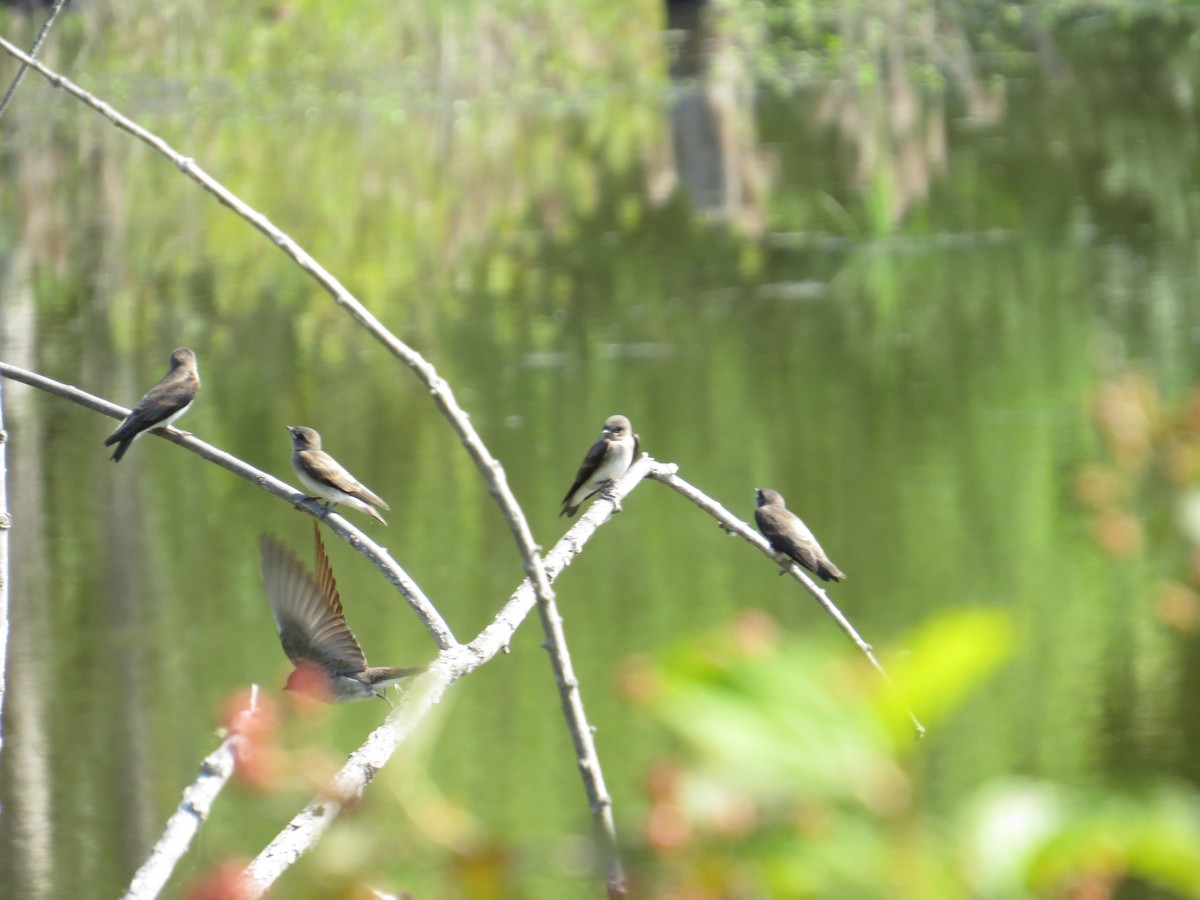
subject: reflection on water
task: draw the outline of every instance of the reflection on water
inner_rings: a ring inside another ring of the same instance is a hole
[[[1160,22],[1127,31],[1107,20],[1103,49],[1065,24],[1014,58],[981,54],[964,19],[928,9],[881,24],[847,8],[824,68],[779,90],[779,35],[710,15],[668,40],[657,3],[626,9],[397,11],[318,23],[307,14],[213,23],[253,92],[192,80],[198,12],[185,4],[167,30],[175,72],[86,11],[50,57],[173,142],[282,225],[452,381],[547,546],[564,531],[556,505],[601,420],[628,414],[648,451],[749,519],[756,484],[778,487],[850,577],[833,596],[884,657],[903,654],[910,629],[942,610],[975,604],[1009,609],[1018,625],[1012,664],[925,743],[924,804],[936,814],[987,777],[1021,772],[1075,784],[1167,773],[1197,779],[1177,715],[1196,688],[1186,642],[1138,600],[1186,564],[1154,553],[1116,561],[1097,548],[1072,488],[1075,471],[1096,452],[1087,411],[1104,345],[1175,397],[1195,380],[1196,114],[1180,84],[1195,83],[1195,56]],[[482,628],[522,575],[508,533],[467,458],[416,383],[257,235],[123,135],[32,82],[0,125],[4,177],[2,357],[130,405],[180,344],[197,349],[206,383],[185,424],[199,436],[289,480],[287,424],[307,423],[337,442],[337,458],[393,504],[389,528],[369,525],[465,638]],[[147,437],[117,466],[100,447],[112,424],[55,399],[4,383],[13,528],[13,636],[0,787],[0,877],[29,897],[110,894],[123,886],[209,748],[220,698],[254,680],[274,692],[286,671],[256,571],[259,533],[305,548],[308,519],[170,445]],[[380,775],[362,808],[288,878],[289,897],[346,890],[348,859],[424,896],[469,895],[428,860],[447,851],[534,896],[592,896],[573,838],[588,833],[586,810],[536,627],[524,627],[509,654],[458,686],[409,756]],[[654,484],[644,484],[556,586],[621,828],[636,838],[647,764],[666,750],[662,736],[616,693],[613,672],[633,653],[652,655],[749,607],[766,609],[791,631],[820,634],[834,627],[762,560]],[[221,800],[184,878],[228,856],[256,852],[319,784],[322,767],[356,745],[384,712],[363,704],[285,723],[287,740],[306,761],[271,795],[231,791]],[[331,540],[331,562],[368,658],[427,659],[433,647],[369,564]],[[1143,511],[1154,523],[1169,516],[1169,497],[1147,495]],[[923,64],[943,74],[933,86],[918,79]],[[1148,712],[1122,716],[1112,696]]]
[[[648,193],[654,202],[663,202],[679,184],[685,187],[691,206],[717,221],[732,223],[748,235],[760,236],[766,225],[765,203],[772,171],[773,152],[759,146],[756,135],[753,74],[740,47],[730,17],[707,3],[668,3],[668,29],[680,38],[669,70],[674,88],[670,107],[670,141],[652,152],[648,168]]]

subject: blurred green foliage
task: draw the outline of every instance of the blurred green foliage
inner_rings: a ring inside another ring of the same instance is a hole
[[[642,892],[664,898],[843,897],[952,897],[1112,896],[1120,887],[1145,883],[1187,898],[1200,896],[1200,799],[1165,780],[1131,791],[1102,786],[1087,790],[1005,776],[979,784],[944,812],[930,809],[922,792],[923,768],[936,764],[939,727],[973,694],[981,693],[1010,656],[1011,630],[1007,614],[994,609],[966,609],[937,615],[903,641],[910,652],[894,662],[895,687],[889,687],[863,659],[822,639],[784,637],[764,613],[744,612],[723,631],[684,640],[660,661],[635,665],[625,685],[644,713],[666,731],[676,748],[653,765],[646,778],[649,807],[641,826],[635,871]],[[904,712],[907,704],[927,723],[931,738],[918,744]]]

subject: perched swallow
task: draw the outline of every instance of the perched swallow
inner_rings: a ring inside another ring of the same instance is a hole
[[[782,553],[824,580],[842,581],[846,577],[829,559],[812,533],[799,517],[786,508],[783,497],[775,490],[755,488],[756,503],[755,518],[759,529],[777,553]]]
[[[600,437],[587,452],[574,481],[563,500],[561,514],[572,518],[586,499],[610,483],[614,482],[628,470],[637,456],[640,444],[639,436],[632,433],[630,421],[624,415],[613,415],[606,420]]]
[[[388,700],[381,690],[402,679],[423,672],[425,667],[368,667],[363,651],[345,620],[337,588],[318,528],[314,521],[316,578],[273,536],[263,535],[260,540],[262,571],[267,594],[284,651],[295,667],[283,689],[300,692],[324,702],[341,703],[379,696]]]
[[[374,507],[390,508],[387,503],[359,482],[331,456],[321,449],[321,436],[313,429],[302,426],[286,426],[292,435],[293,451],[291,459],[292,466],[303,487],[315,497],[326,501],[331,506],[344,503],[371,516],[383,524],[388,524]]]
[[[137,403],[128,415],[105,441],[104,446],[119,443],[110,459],[118,462],[137,438],[150,429],[169,426],[188,410],[200,386],[197,360],[193,351],[187,348],[178,348],[171,353],[169,372]]]

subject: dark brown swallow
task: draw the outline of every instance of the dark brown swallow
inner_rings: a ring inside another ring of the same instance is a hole
[[[382,690],[402,679],[423,672],[425,667],[368,667],[364,653],[345,619],[338,591],[318,527],[314,521],[316,578],[273,536],[263,535],[260,541],[262,571],[268,600],[272,610],[284,651],[296,668],[288,678],[285,688],[331,703],[355,701],[377,696],[387,699]]]
[[[119,444],[110,458],[114,461],[120,461],[135,440],[149,429],[169,426],[188,410],[200,387],[197,359],[193,351],[187,348],[178,348],[171,353],[169,371],[137,404],[128,415],[105,441],[104,446]]]
[[[786,508],[783,497],[775,490],[755,488],[756,503],[755,518],[759,529],[777,553],[782,553],[824,580],[842,581],[846,577],[828,558],[813,534],[800,518]]]
[[[326,501],[331,506],[343,503],[371,516],[383,524],[388,524],[374,507],[390,508],[388,504],[358,481],[330,455],[322,450],[321,437],[314,429],[302,426],[287,426],[292,437],[293,453],[291,459],[292,466],[303,487],[313,496]]]
[[[622,476],[630,467],[637,456],[640,445],[639,436],[633,433],[629,420],[624,415],[613,415],[606,420],[600,437],[587,452],[574,481],[563,500],[560,515],[573,517],[586,499]]]

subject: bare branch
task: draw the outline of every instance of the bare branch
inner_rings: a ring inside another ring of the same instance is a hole
[[[661,482],[685,497],[710,514],[728,534],[741,537],[770,557],[805,588],[817,601],[827,613],[851,639],[888,684],[892,684],[890,677],[874,655],[872,646],[862,638],[821,587],[815,583],[799,565],[779,555],[759,532],[731,513],[721,504],[675,474],[657,469],[649,473],[649,477]],[[925,728],[910,710],[909,715],[918,737],[924,737]]]
[[[238,746],[244,741],[244,731],[249,727],[251,718],[258,714],[258,685],[252,685],[249,706],[236,715],[229,733],[219,746],[202,761],[197,779],[184,790],[182,801],[168,821],[163,834],[147,859],[139,869],[123,896],[127,900],[141,900],[158,897],[202,824],[207,818],[219,794],[232,775],[237,763]]]
[[[252,862],[244,873],[255,897],[266,891],[290,864],[310,848],[341,813],[359,797],[372,777],[412,732],[421,718],[440,700],[450,684],[490,661],[507,645],[516,629],[538,601],[530,580],[523,581],[491,623],[470,644],[442,652],[427,673],[414,680],[388,721],[377,729],[339,771],[326,794],[310,802]],[[775,554],[763,537],[713,499],[677,476],[677,465],[657,462],[644,454],[608,495],[602,495],[544,557],[545,575],[552,583],[580,552],[599,527],[611,518],[615,506],[646,477],[665,483],[714,517],[728,533],[739,535],[774,560]],[[844,624],[879,671],[884,672],[868,646],[839,611],[834,620]],[[821,599],[824,594],[803,572],[790,565],[789,572]],[[591,761],[577,746],[581,771],[589,771]],[[596,783],[598,799],[606,796],[601,776]],[[596,807],[611,816],[611,808],[601,800]],[[825,596],[823,606],[836,607]]]
[[[4,428],[3,407],[3,391],[0,387],[0,750],[3,750],[3,711],[6,688],[7,656],[9,624],[9,537],[11,522],[7,504],[7,476],[6,461],[7,433]]]
[[[333,531],[373,562],[409,603],[442,650],[455,646],[457,642],[441,615],[415,582],[384,548],[375,543],[356,527],[338,514],[326,511],[322,505],[307,499],[306,495],[280,480],[200,440],[191,434],[172,427],[167,429],[154,429],[151,433],[177,444],[218,465],[320,519]],[[129,410],[81,390],[9,364],[0,362],[0,375],[58,396],[117,419],[125,418]]]

